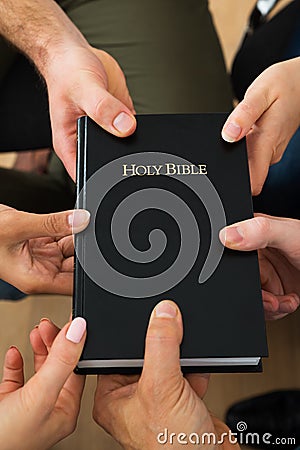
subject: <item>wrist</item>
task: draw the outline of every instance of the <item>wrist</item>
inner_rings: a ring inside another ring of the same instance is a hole
[[[222,449],[227,450],[238,450],[237,447],[222,446],[223,433],[229,429],[223,423],[216,420],[207,412],[207,417],[201,418],[199,423],[199,417],[193,424],[189,423],[184,425],[185,420],[183,419],[181,425],[172,427],[172,425],[159,427],[155,426],[148,428],[144,427],[147,431],[143,433],[136,441],[132,441],[126,444],[122,443],[124,450],[159,450],[163,448],[171,450],[181,450],[183,447],[187,449],[218,450]]]
[[[56,55],[65,52],[72,46],[87,46],[88,44],[85,38],[57,3],[53,0],[3,0],[0,4],[0,32],[2,35],[30,58],[44,77],[47,75],[48,69]]]
[[[96,77],[98,82],[107,89],[108,82],[107,75],[104,65],[94,53],[91,46],[87,43],[73,42],[69,42],[65,41],[64,44],[57,47],[53,55],[49,56],[46,64],[41,72],[46,82],[49,91],[58,93],[59,89],[64,96],[68,92],[73,99],[77,98],[77,102],[81,103],[85,98],[80,98],[79,89],[82,80],[87,78]]]
[[[35,64],[40,73],[47,82],[47,79],[52,77],[52,72],[57,77],[60,72],[57,68],[57,65],[63,65],[65,60],[72,52],[72,50],[80,48],[85,49],[89,48],[89,45],[83,36],[82,36],[78,30],[78,35],[70,33],[71,34],[64,34],[48,39],[37,42],[34,50],[33,55],[29,55]]]

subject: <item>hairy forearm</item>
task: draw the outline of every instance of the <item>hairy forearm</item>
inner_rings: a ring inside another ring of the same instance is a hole
[[[79,46],[84,46],[88,45],[84,37],[59,6],[52,0],[0,0],[0,33],[30,58],[38,68],[42,75],[46,76],[48,68],[56,54],[66,52],[70,46],[74,45]]]

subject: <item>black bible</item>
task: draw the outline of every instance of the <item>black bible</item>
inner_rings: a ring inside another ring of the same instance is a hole
[[[138,373],[143,365],[144,342],[149,317],[154,306],[163,299],[171,299],[177,303],[182,313],[184,325],[184,337],[181,347],[181,365],[183,371],[238,372],[261,371],[261,358],[267,355],[267,348],[257,253],[232,251],[224,248],[219,240],[219,232],[224,226],[253,217],[247,157],[245,142],[229,144],[222,140],[220,133],[227,114],[137,115],[137,130],[132,136],[122,139],[109,134],[87,117],[80,118],[78,124],[77,185],[77,208],[84,208],[91,212],[91,220],[87,229],[75,237],[75,263],[73,315],[87,319],[87,340],[77,368],[78,373]]]

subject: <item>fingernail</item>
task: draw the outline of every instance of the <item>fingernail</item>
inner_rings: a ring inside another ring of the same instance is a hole
[[[85,228],[88,223],[90,219],[90,215],[89,211],[77,209],[79,210],[74,210],[68,217],[68,222],[74,233],[81,231]]]
[[[172,304],[166,301],[165,301],[158,304],[155,309],[155,316],[161,318],[175,318],[177,315],[177,307],[176,307]]]
[[[18,350],[18,348],[16,346],[12,345],[9,347],[9,350],[15,349],[13,350]]]
[[[233,122],[229,122],[223,129],[221,135],[222,133],[222,138],[227,142],[231,143],[236,141],[236,140],[239,136],[240,135],[242,130],[240,126],[237,124]]]
[[[72,322],[66,334],[66,339],[67,339],[72,342],[78,344],[81,340],[86,330],[86,323],[85,319],[81,317],[76,317]]]
[[[265,311],[272,312],[276,312],[277,309],[275,305],[274,305],[270,302],[264,301],[263,303],[264,309]]]
[[[221,241],[223,245],[228,244],[238,244],[242,242],[244,237],[243,230],[239,227],[226,227],[221,230],[219,234],[220,241]]]
[[[50,323],[52,322],[47,318],[41,318],[39,323],[44,322],[44,321]]]
[[[128,132],[133,126],[134,124],[134,119],[130,116],[127,114],[123,112],[122,112],[114,119],[113,124],[113,125],[119,132],[124,133]]]

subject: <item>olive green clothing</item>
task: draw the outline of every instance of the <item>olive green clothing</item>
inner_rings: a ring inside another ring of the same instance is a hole
[[[208,8],[207,0],[60,0],[60,5],[85,36],[92,46],[105,50],[117,60],[125,74],[130,93],[137,113],[166,113],[189,112],[227,111],[231,109],[231,91],[220,46]],[[31,174],[21,174],[18,195],[15,188],[11,189],[11,196],[26,196],[26,206],[30,197],[32,201],[31,210],[40,209],[35,203],[41,201],[41,196],[34,196],[34,189],[29,192],[27,187],[30,182]],[[0,81],[16,56],[6,45],[0,42]],[[43,209],[48,208],[55,209],[56,200],[51,184],[58,181],[50,175],[47,180],[51,194],[45,195]],[[0,183],[0,203],[8,197],[7,192],[4,197],[2,190],[7,190],[10,175],[6,173],[5,177],[8,181]],[[17,183],[17,174],[13,173],[13,184]],[[38,178],[34,177],[36,185],[38,185]],[[46,179],[43,180],[43,188],[45,188]],[[60,195],[65,195],[65,190],[62,190]],[[10,204],[14,205],[13,197]],[[51,206],[48,198],[52,199]]]
[[[96,1],[66,0],[59,2],[65,7],[70,18],[78,27],[92,45],[108,52],[118,61],[126,76],[129,89],[137,112],[142,113],[191,112],[225,111],[231,108],[231,92],[220,47],[206,0],[100,0]]]
[[[72,20],[85,36],[91,45],[109,52],[119,63],[126,76],[129,90],[134,101],[135,108],[138,113],[192,112],[229,110],[231,106],[231,91],[220,47],[206,0],[62,0],[58,2]],[[11,62],[11,51],[4,50],[0,45],[0,67],[5,68],[5,60]]]

